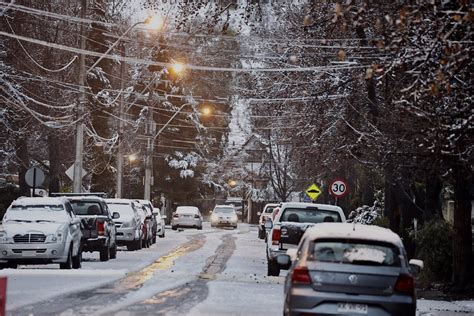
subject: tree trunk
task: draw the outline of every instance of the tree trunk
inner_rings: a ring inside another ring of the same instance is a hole
[[[428,221],[434,217],[439,216],[441,219],[441,197],[442,183],[438,176],[431,173],[426,175],[425,182],[426,191],[425,195],[424,220]]]
[[[454,191],[455,209],[454,213],[453,240],[453,274],[452,278],[454,283],[459,286],[463,286],[467,285],[471,278],[473,273],[472,250],[471,214],[471,202],[470,189],[473,184],[472,179],[466,178],[466,173],[459,169],[455,174]]]
[[[26,172],[30,166],[30,163],[27,143],[27,139],[24,137],[18,137],[17,142],[17,156],[19,160],[19,176],[20,194],[23,196],[30,196],[29,186],[26,184],[25,177]]]
[[[398,234],[400,227],[400,214],[399,209],[396,204],[398,204],[396,190],[397,188],[393,181],[391,172],[386,170],[385,173],[385,199],[384,216],[388,217],[390,229]]]

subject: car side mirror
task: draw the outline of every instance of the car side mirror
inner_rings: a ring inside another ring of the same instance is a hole
[[[289,255],[285,254],[279,254],[277,257],[277,263],[282,266],[287,266],[291,263],[291,259]]]
[[[409,267],[411,272],[416,276],[419,274],[424,267],[424,263],[422,260],[416,259],[411,259],[409,262]]]
[[[113,219],[117,219],[120,218],[120,214],[117,212],[113,212],[112,217]]]
[[[160,213],[158,211],[154,211],[151,213],[155,216],[156,216]]]
[[[166,215],[162,215],[161,218],[163,219],[167,219],[167,216]]]
[[[261,212],[257,212],[257,216],[260,216],[261,214]]]
[[[265,228],[268,229],[272,229],[273,225],[272,219],[271,221],[270,219],[266,221],[265,224]]]

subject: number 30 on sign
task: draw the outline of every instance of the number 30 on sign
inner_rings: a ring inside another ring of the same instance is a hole
[[[338,179],[331,182],[330,187],[330,193],[336,197],[339,198],[345,196],[348,192],[348,187],[347,183],[343,180]]]

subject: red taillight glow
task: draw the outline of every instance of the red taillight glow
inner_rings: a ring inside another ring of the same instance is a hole
[[[272,231],[272,244],[274,245],[278,245],[280,242],[281,232],[279,228],[274,228]]]
[[[98,221],[97,224],[97,231],[98,235],[104,235],[105,233],[105,227],[104,222],[102,222]]]
[[[405,274],[401,274],[398,278],[393,291],[405,294],[413,295],[414,293],[414,280],[412,276]]]
[[[311,283],[311,279],[307,267],[303,266],[298,266],[294,268],[292,275],[292,283],[305,284],[309,284]]]

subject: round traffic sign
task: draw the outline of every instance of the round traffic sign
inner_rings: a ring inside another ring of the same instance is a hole
[[[35,167],[33,168],[28,169],[25,175],[25,180],[27,184],[31,187],[37,187],[42,185],[45,179],[45,175],[43,171],[40,169]]]
[[[348,187],[347,183],[343,180],[337,179],[339,180],[334,180],[330,185],[330,193],[338,198],[343,196],[347,194],[348,192]]]

